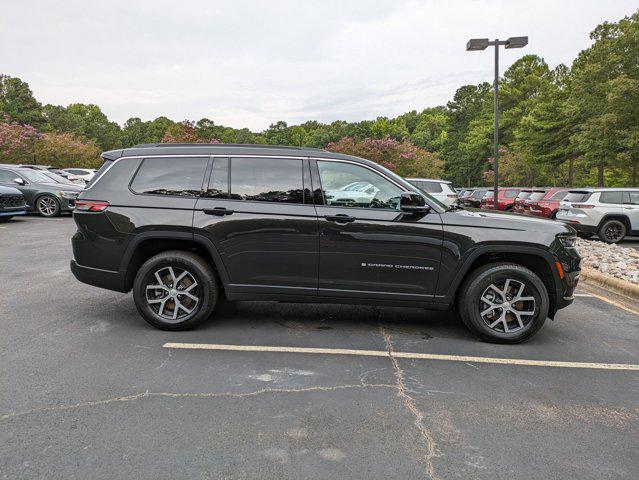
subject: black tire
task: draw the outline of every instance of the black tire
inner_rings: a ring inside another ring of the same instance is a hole
[[[544,324],[548,314],[549,306],[549,297],[545,286],[539,277],[529,269],[517,264],[507,263],[493,263],[481,267],[471,273],[463,283],[458,298],[458,309],[462,320],[469,329],[482,340],[496,343],[513,344],[521,342],[533,336]],[[530,298],[534,299],[534,303],[530,300],[515,301],[512,306],[507,300],[508,308],[498,306],[504,295],[497,296],[497,291],[492,289],[491,285],[504,286],[503,290],[513,292],[518,291],[522,284],[525,285],[521,297],[525,299]],[[485,300],[485,296],[492,292],[495,299],[491,307]],[[495,309],[483,318],[481,313],[492,308]],[[504,321],[498,321],[505,309]],[[520,314],[515,316],[509,308],[512,308]],[[524,311],[535,312],[524,316]],[[490,324],[498,322],[492,329]],[[490,320],[486,319],[491,315],[495,315]],[[521,318],[521,322],[516,321],[517,317]],[[511,281],[506,285],[507,280]]]
[[[553,220],[555,220],[558,212],[558,210],[554,210],[551,214],[549,218]]]
[[[13,216],[0,216],[0,223],[2,223],[7,222],[13,218]]]
[[[611,219],[604,222],[601,226],[598,232],[599,239],[606,243],[612,244],[621,242],[625,237],[627,233],[627,228],[624,222],[620,220],[615,219]]]
[[[41,216],[49,218],[59,216],[61,209],[59,201],[53,196],[47,194],[39,197],[36,201],[35,208],[38,214]]]
[[[175,250],[161,253],[147,260],[140,268],[135,278],[133,289],[134,300],[137,310],[148,323],[159,329],[177,331],[190,329],[210,316],[216,305],[218,298],[218,284],[214,270],[206,260],[191,252]],[[171,279],[179,279],[182,272],[188,273],[174,286]],[[147,289],[147,286],[160,285],[161,280],[162,287]],[[196,297],[198,301],[192,301],[192,296]],[[159,272],[159,281],[155,272]],[[149,299],[146,295],[149,290]]]

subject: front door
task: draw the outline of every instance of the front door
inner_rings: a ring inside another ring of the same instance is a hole
[[[375,170],[358,163],[334,160],[318,160],[311,162],[314,189],[320,184],[316,197],[320,236],[319,293],[326,296],[414,301],[433,301],[440,265],[443,234],[441,218],[437,212],[416,215],[404,213],[399,210],[399,199],[404,188]]]
[[[205,235],[215,246],[223,264],[227,277],[225,286],[227,293],[317,295],[318,265],[318,225],[314,206],[310,197],[310,178],[307,159],[286,157],[238,157],[234,158],[216,157],[213,161],[208,187],[196,204],[193,222],[195,234]],[[305,177],[308,189],[304,191]]]

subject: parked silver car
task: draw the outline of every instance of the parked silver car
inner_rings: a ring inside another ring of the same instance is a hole
[[[405,178],[408,182],[431,195],[445,205],[449,206],[458,199],[458,194],[452,186],[452,182],[438,179],[416,178]]]
[[[587,188],[583,189],[572,189],[560,204],[556,219],[568,223],[576,229],[582,236],[587,237],[597,234],[600,239],[608,243],[617,243],[623,240],[625,236],[639,234],[639,188]]]

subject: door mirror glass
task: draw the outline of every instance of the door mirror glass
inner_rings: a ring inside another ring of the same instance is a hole
[[[405,212],[412,213],[428,213],[431,208],[426,203],[424,198],[420,195],[414,192],[404,192],[401,194],[400,205],[400,209]]]
[[[25,182],[22,178],[16,177],[18,178],[14,178],[14,183],[21,185],[24,185],[25,183]]]

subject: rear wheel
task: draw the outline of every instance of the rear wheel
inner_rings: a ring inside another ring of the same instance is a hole
[[[60,214],[60,204],[56,198],[50,195],[41,195],[36,202],[36,209],[40,216],[47,217],[54,217]]]
[[[135,278],[133,289],[134,301],[139,312],[147,322],[159,329],[168,330],[187,330],[209,317],[215,307],[218,297],[218,287],[215,274],[208,262],[191,252],[179,251],[167,251],[154,256],[142,265]]]
[[[615,219],[611,219],[603,223],[599,230],[598,235],[601,240],[607,243],[616,243],[620,242],[625,238],[627,231],[626,225],[620,220]]]
[[[13,216],[0,216],[0,223],[8,222],[9,220],[13,218]]]
[[[459,299],[459,313],[466,326],[479,337],[486,341],[500,343],[520,343],[533,335],[544,325],[549,309],[549,299],[547,291],[541,279],[530,270],[520,265],[507,263],[494,263],[479,268],[468,277],[461,288]]]

